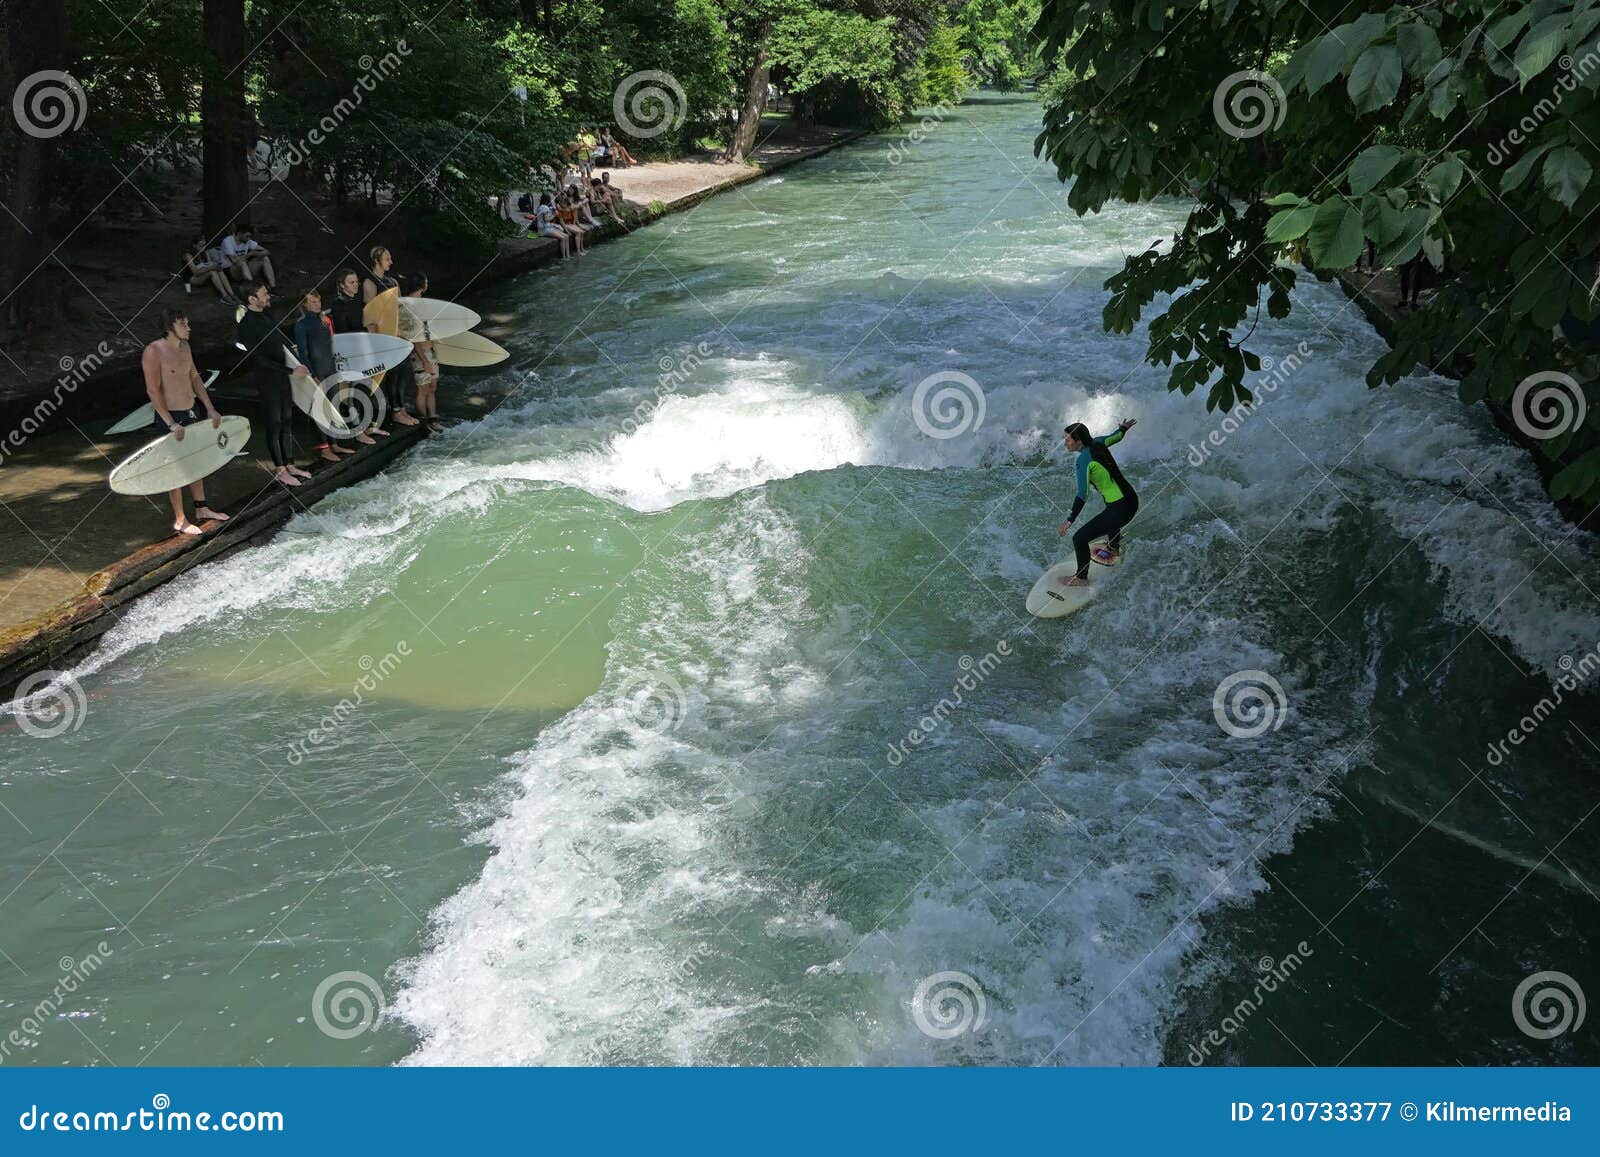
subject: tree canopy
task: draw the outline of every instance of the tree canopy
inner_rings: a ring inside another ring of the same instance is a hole
[[[1052,73],[1038,149],[1055,163],[1078,213],[1098,210],[1109,201],[1178,196],[1194,200],[1186,223],[1169,243],[1135,255],[1107,283],[1106,328],[1127,333],[1160,296],[1165,308],[1149,322],[1147,359],[1171,367],[1169,386],[1186,394],[1206,386],[1208,407],[1230,408],[1252,398],[1244,377],[1261,366],[1246,344],[1263,307],[1278,319],[1290,315],[1297,264],[1324,276],[1350,266],[1370,241],[1386,265],[1422,260],[1442,271],[1433,305],[1405,316],[1393,348],[1370,368],[1368,384],[1393,383],[1420,364],[1460,370],[1462,399],[1514,406],[1516,423],[1560,466],[1550,485],[1555,498],[1600,499],[1600,408],[1586,396],[1600,359],[1592,339],[1600,236],[1600,183],[1591,180],[1600,156],[1600,2],[1591,0],[1449,0],[1395,5],[1332,0],[1043,0],[1038,29]],[[1539,374],[1557,393],[1527,388]]]

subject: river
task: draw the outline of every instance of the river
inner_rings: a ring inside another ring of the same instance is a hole
[[[67,730],[47,739],[0,725],[0,1037],[22,1025],[4,1064],[1430,1064],[1600,1061],[1592,1031],[1541,1039],[1520,1029],[1512,994],[1541,970],[1599,985],[1596,695],[1555,682],[1600,662],[1593,538],[1560,521],[1523,453],[1432,375],[1373,391],[1361,379],[1383,342],[1337,288],[1303,277],[1292,318],[1257,329],[1259,407],[1227,424],[1142,362],[1143,338],[1102,332],[1103,278],[1182,219],[1177,201],[1074,217],[1050,167],[1031,157],[1038,105],[988,96],[916,132],[884,134],[736,191],[473,303],[511,329],[513,399],[483,421],[452,427],[379,477],[326,499],[268,544],[195,571],[141,601],[74,676],[84,695]],[[1022,596],[1059,552],[1072,481],[1058,439],[1066,420],[1108,431],[1124,415],[1139,420],[1116,454],[1143,499],[1122,566],[1096,573],[1097,599],[1065,621],[1031,620]]]

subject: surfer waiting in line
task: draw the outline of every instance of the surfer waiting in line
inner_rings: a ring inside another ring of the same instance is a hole
[[[1096,554],[1102,562],[1112,562],[1120,552],[1121,531],[1138,511],[1138,496],[1124,476],[1109,449],[1135,424],[1135,419],[1124,419],[1111,434],[1095,439],[1083,423],[1073,423],[1064,429],[1064,441],[1068,450],[1075,453],[1076,495],[1068,519],[1058,527],[1058,535],[1064,536],[1082,510],[1091,484],[1101,495],[1107,506],[1074,534],[1077,568],[1076,574],[1061,580],[1062,586],[1087,586],[1091,555],[1090,543],[1104,535],[1108,544]]]
[[[294,451],[291,433],[291,417],[294,407],[290,376],[310,376],[305,365],[297,364],[293,370],[288,369],[287,352],[298,364],[298,356],[267,311],[272,297],[265,283],[257,282],[249,287],[246,310],[238,324],[237,341],[250,357],[260,398],[269,454],[276,469],[274,479],[284,486],[298,487],[301,479],[311,479],[311,474],[293,464]]]
[[[154,428],[170,432],[175,441],[183,441],[185,426],[202,421],[201,407],[215,429],[221,426],[221,416],[214,406],[193,361],[189,345],[190,325],[186,316],[178,310],[164,309],[161,314],[162,336],[145,347],[142,357],[142,367],[147,393],[156,416]],[[182,487],[168,491],[174,517],[173,529],[183,535],[199,535],[202,530],[185,516]],[[230,517],[207,506],[203,480],[188,484],[194,500],[196,521],[225,521]]]

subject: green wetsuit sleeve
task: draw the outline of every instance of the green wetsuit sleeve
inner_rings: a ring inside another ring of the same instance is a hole
[[[1108,447],[1115,445],[1123,438],[1125,431],[1119,428],[1112,432],[1095,440]]]
[[[1086,448],[1078,452],[1075,463],[1076,495],[1069,516],[1069,521],[1073,521],[1077,518],[1085,503],[1088,491],[1088,468],[1092,459],[1089,452]]]

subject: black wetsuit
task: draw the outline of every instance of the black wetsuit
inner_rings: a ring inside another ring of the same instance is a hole
[[[237,340],[246,350],[251,361],[253,379],[260,395],[265,434],[269,455],[276,466],[283,467],[292,462],[294,455],[291,427],[293,408],[289,368],[285,358],[285,350],[294,355],[294,347],[281,333],[269,313],[247,309],[238,326]]]
[[[366,332],[363,302],[357,297],[348,297],[341,292],[335,296],[328,313],[333,323],[335,333]]]

